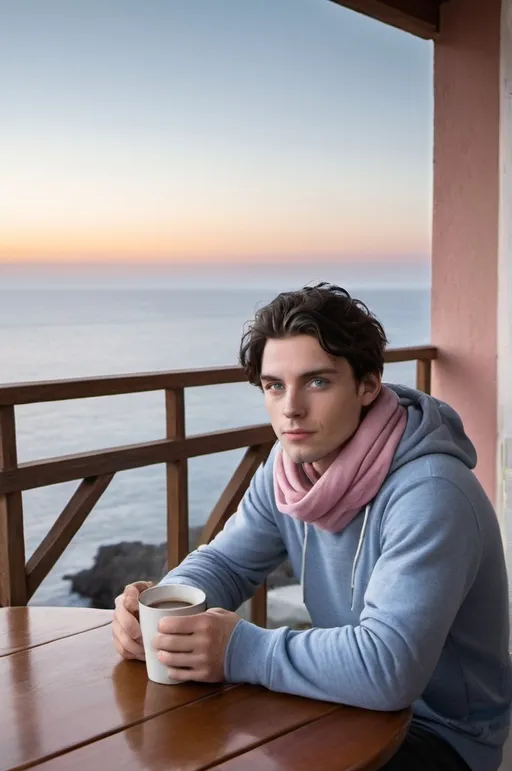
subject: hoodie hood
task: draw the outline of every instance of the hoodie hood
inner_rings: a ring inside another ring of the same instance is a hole
[[[385,384],[398,395],[401,405],[407,409],[407,423],[404,433],[395,453],[390,469],[390,474],[412,461],[429,454],[441,454],[455,457],[471,470],[476,466],[477,458],[475,447],[465,433],[461,419],[454,409],[445,403],[422,392],[401,385]]]

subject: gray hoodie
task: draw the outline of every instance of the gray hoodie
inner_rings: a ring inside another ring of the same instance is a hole
[[[411,389],[392,385],[408,412],[407,426],[387,478],[373,501],[341,533],[333,534],[289,517],[276,509],[273,485],[273,454],[256,474],[236,514],[212,543],[193,552],[164,582],[187,582],[205,590],[209,605],[235,610],[287,555],[303,585],[304,597],[314,627],[308,631],[262,629],[242,619],[235,628],[226,652],[225,673],[227,681],[260,684],[273,690],[377,710],[396,710],[413,704],[414,720],[448,741],[474,771],[497,771],[501,761],[501,748],[508,732],[512,685],[512,673],[508,650],[509,635],[507,578],[501,537],[495,513],[473,472],[477,456],[456,412],[440,401]]]

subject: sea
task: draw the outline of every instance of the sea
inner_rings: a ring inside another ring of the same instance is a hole
[[[0,383],[231,365],[236,363],[241,333],[257,307],[276,296],[269,288],[258,289],[255,277],[248,286],[224,289],[217,287],[187,288],[90,285],[67,287],[9,285],[0,282]],[[165,437],[164,395],[159,392],[20,406],[16,410],[19,462],[24,462]],[[69,584],[62,576],[91,566],[99,545],[128,541],[159,543],[165,540],[165,477],[163,465],[119,472],[59,561],[31,600],[33,605],[84,605],[88,602],[70,593]],[[359,286],[349,287],[354,295],[365,301],[382,321],[392,346],[427,344],[430,339],[430,292],[428,286]],[[244,383],[191,389],[186,394],[186,426],[188,435],[267,421],[260,391]],[[190,524],[203,524],[243,454],[240,450],[190,460],[189,473]],[[24,492],[23,499],[27,558],[34,551],[78,485],[73,482]],[[415,385],[415,365],[407,363],[386,366],[385,380]]]

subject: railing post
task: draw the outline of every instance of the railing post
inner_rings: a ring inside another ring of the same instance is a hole
[[[266,582],[259,587],[251,599],[250,604],[250,614],[251,622],[265,629],[267,625],[267,584]]]
[[[185,557],[189,550],[188,493],[188,461],[186,458],[166,464],[167,490],[167,535],[168,569],[176,567]],[[167,389],[165,393],[166,415],[166,435],[168,439],[180,439],[185,438],[185,400],[183,388]]]
[[[0,606],[22,606],[27,604],[27,585],[25,567],[25,552],[22,495],[20,490],[0,495]],[[14,406],[1,406],[0,411],[0,471],[11,470],[17,467],[17,456]]]
[[[416,388],[421,391],[427,394],[431,394],[431,365],[432,363],[430,359],[418,359],[416,363]]]

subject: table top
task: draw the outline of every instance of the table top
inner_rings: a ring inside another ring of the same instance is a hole
[[[327,771],[374,771],[389,759],[400,746],[410,722],[410,711],[386,713],[363,710],[273,692],[251,685],[208,685],[195,683],[165,686],[148,681],[143,662],[121,661],[113,648],[110,624],[112,612],[79,608],[30,608],[0,608],[0,771],[33,768],[43,771],[89,771],[93,769],[113,771],[196,771],[213,767],[219,771],[310,771],[312,766]]]

